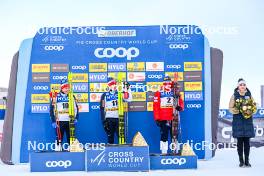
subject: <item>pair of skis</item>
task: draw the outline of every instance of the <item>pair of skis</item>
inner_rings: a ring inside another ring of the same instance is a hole
[[[173,119],[171,123],[171,129],[172,139],[172,143],[174,144],[172,152],[175,156],[178,152],[180,150],[176,147],[178,147],[179,136],[181,132],[180,119],[180,114],[176,108],[179,106],[180,90],[179,91],[178,74],[176,73],[174,73],[174,78],[173,85],[172,89],[174,98],[173,115]]]
[[[126,86],[123,81],[122,78],[122,74],[120,73],[118,73],[117,79],[118,85],[118,89],[117,87],[118,93],[118,106],[119,124],[119,128],[118,132],[119,134],[118,136],[119,140],[119,144],[125,144],[127,143],[128,129],[128,103],[124,101],[123,96],[126,90]]]
[[[70,146],[73,144],[76,139],[75,134],[75,126],[74,122],[75,118],[75,114],[74,105],[75,107],[73,94],[72,79],[72,72],[69,72],[68,75],[69,90],[68,97],[68,105],[70,121],[69,121],[70,139]],[[55,141],[59,144],[58,148],[58,151],[62,151],[62,140],[61,136],[60,127],[58,116],[57,105],[57,92],[53,89],[50,94],[52,101],[52,106],[54,107],[54,111],[56,122],[57,127],[56,129],[57,137],[58,141]]]

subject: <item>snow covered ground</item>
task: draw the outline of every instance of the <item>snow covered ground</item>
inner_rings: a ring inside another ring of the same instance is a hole
[[[168,170],[166,171],[162,170],[158,171],[142,172],[88,172],[90,173],[82,172],[74,172],[40,173],[30,173],[28,164],[24,165],[5,165],[0,162],[0,175],[2,176],[6,175],[7,176],[36,176],[43,175],[61,176],[59,175],[68,176],[81,176],[85,175],[106,176],[111,176],[115,175],[130,176],[139,175],[146,176],[144,175],[167,176],[171,175],[176,176],[176,175],[181,176],[227,176],[231,175],[234,176],[263,176],[264,168],[264,147],[258,148],[251,148],[251,155],[250,155],[252,167],[250,168],[238,168],[238,158],[236,150],[230,150],[226,149],[217,151],[216,155],[213,159],[206,161],[198,161],[198,170]]]

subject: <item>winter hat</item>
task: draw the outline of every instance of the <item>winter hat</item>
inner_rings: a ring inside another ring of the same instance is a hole
[[[167,75],[165,76],[163,81],[166,82],[171,82],[171,78]]]
[[[116,82],[114,78],[110,77],[108,77],[108,84],[107,82],[108,86],[116,85]]]
[[[242,84],[245,84],[246,86],[246,82],[243,78],[239,78],[238,83],[237,87],[238,86]]]
[[[61,89],[69,87],[68,80],[66,79],[62,79],[61,82]]]

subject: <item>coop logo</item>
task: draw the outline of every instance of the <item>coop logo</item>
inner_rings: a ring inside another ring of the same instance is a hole
[[[164,76],[160,75],[148,75],[147,77],[151,79],[155,79],[153,78],[157,79],[160,79]]]
[[[227,111],[225,110],[219,110],[219,117],[223,118],[224,117],[227,115]]]
[[[164,165],[177,165],[182,166],[180,165],[186,164],[186,159],[184,158],[169,158],[165,159],[161,159],[161,164]]]
[[[74,65],[73,67],[72,65],[72,70],[82,70],[82,71],[86,69],[87,67],[84,65]]]
[[[203,106],[200,104],[187,104],[187,108],[190,109],[199,109]]]
[[[180,49],[184,50],[190,47],[189,46],[188,44],[170,44],[169,47],[171,49]]]
[[[47,86],[41,86],[35,85],[34,87],[33,85],[33,90],[38,90],[45,91],[49,89],[49,87]]]
[[[64,160],[66,161],[59,160],[61,161],[47,161],[46,163],[46,167],[50,168],[54,167],[52,168],[61,167],[67,168],[71,166],[72,166],[72,162],[69,160]]]
[[[55,80],[60,80],[67,79],[67,76],[53,76],[52,79]]]
[[[127,60],[131,60],[133,58],[137,57],[139,54],[139,49],[135,47],[131,47],[127,49],[122,47],[120,47],[115,49],[113,48],[98,48],[94,51],[94,55],[98,58],[114,58],[112,57],[125,58],[126,56]]]
[[[260,115],[264,115],[264,109],[260,109],[259,112]]]
[[[100,109],[100,106],[98,105],[91,105],[91,109],[96,110]]]
[[[44,50],[49,51],[60,51],[64,50],[64,46],[60,45],[46,45],[45,47],[44,45]]]
[[[167,65],[166,68],[171,69],[180,69],[181,67],[181,65]]]

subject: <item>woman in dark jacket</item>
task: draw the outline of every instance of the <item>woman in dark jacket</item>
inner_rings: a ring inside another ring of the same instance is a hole
[[[256,137],[255,136],[255,135],[252,116],[248,118],[245,118],[235,105],[237,100],[241,98],[244,99],[251,99],[254,101],[251,95],[251,93],[248,88],[247,90],[245,79],[244,81],[241,77],[238,81],[238,85],[236,89],[235,88],[234,93],[231,98],[229,104],[229,111],[233,114],[232,129],[233,137],[238,139],[237,140],[237,149],[239,157],[240,167],[246,166],[247,167],[251,167],[251,164],[249,163],[250,143],[250,138]],[[244,153],[245,158],[243,158],[243,151]]]

